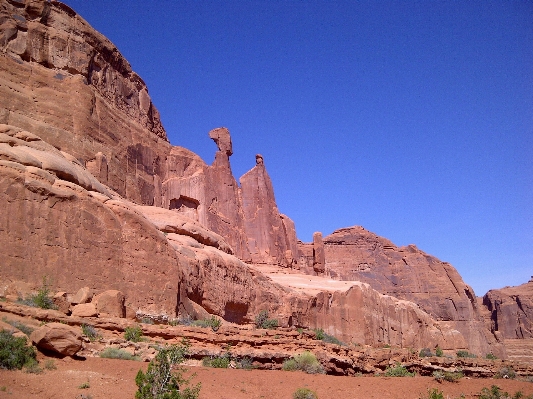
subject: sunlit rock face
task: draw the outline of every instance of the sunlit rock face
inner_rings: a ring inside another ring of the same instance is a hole
[[[490,317],[491,329],[505,339],[529,339],[533,338],[533,276],[530,281],[519,286],[513,287],[507,287],[495,290],[490,290],[483,298],[483,304],[487,307],[490,312]]]
[[[71,291],[86,286],[96,290],[115,289],[124,293],[127,305],[146,311],[175,315],[180,312],[213,313],[237,323],[251,322],[259,311],[268,308],[284,325],[321,327],[348,340],[369,344],[426,345],[440,344],[449,348],[469,348],[483,355],[496,346],[494,335],[483,324],[474,294],[452,266],[426,254],[412,246],[398,248],[387,240],[361,228],[341,229],[326,237],[317,232],[309,244],[298,242],[293,221],[279,212],[264,158],[257,154],[254,167],[237,181],[231,170],[232,141],[229,130],[220,126],[207,134],[218,146],[211,166],[190,150],[170,144],[144,83],[114,45],[67,6],[57,1],[31,0],[0,0],[0,207],[0,231],[1,277],[5,280],[31,279],[36,284],[46,275],[53,277],[58,288]],[[309,295],[278,284],[245,263],[280,266],[327,278],[354,282],[352,290]],[[492,332],[525,337],[531,332],[524,300],[488,297],[485,304],[493,309],[499,327]]]

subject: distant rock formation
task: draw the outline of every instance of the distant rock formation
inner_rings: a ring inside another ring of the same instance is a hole
[[[491,290],[483,296],[483,303],[490,312],[491,330],[505,339],[529,339],[533,338],[533,275],[530,281],[519,286],[513,287],[507,287],[496,290]]]

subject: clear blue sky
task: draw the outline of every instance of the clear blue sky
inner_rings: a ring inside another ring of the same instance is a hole
[[[416,244],[420,249],[454,265],[479,296],[489,289],[524,283],[533,275],[533,2],[529,1],[206,1],[68,0],[64,1],[115,44],[147,84],[171,143],[189,148],[211,164],[217,147],[206,135],[211,128],[225,126],[231,130],[233,143],[232,169],[237,179],[255,165],[255,153],[261,153],[273,182],[279,210],[294,219],[299,239],[310,242],[314,230],[327,235],[340,228],[359,224],[399,245]]]

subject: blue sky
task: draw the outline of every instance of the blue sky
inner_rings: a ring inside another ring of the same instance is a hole
[[[278,208],[295,221],[299,239],[310,242],[314,230],[327,235],[340,228],[359,224],[399,245],[416,244],[420,249],[454,265],[479,296],[489,289],[524,283],[533,275],[533,7],[532,1],[206,1],[68,0],[64,1],[113,42],[147,84],[171,143],[193,150],[211,164],[217,147],[206,135],[213,127],[229,127],[233,142],[232,170],[237,179],[255,165],[255,153],[261,153],[274,185]]]

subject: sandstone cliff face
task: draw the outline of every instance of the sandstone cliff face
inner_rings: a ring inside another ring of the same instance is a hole
[[[96,290],[102,291],[112,286],[126,294],[131,305],[157,311],[173,312],[177,306],[175,293],[178,283],[178,258],[163,234],[159,231],[124,200],[107,188],[98,183],[82,166],[36,136],[12,126],[0,125],[0,203],[3,210],[0,214],[0,257],[2,261],[0,276],[1,281],[22,280],[39,285],[44,275],[48,276],[56,287],[72,291],[87,285]]]
[[[67,6],[55,1],[50,2],[43,0],[13,1],[1,0],[0,5],[0,107],[0,122],[17,126],[36,134],[54,146],[71,154],[83,164],[91,165],[100,180],[122,195],[140,203],[153,204],[157,180],[154,176],[162,176],[165,157],[170,148],[157,111],[151,101],[145,84],[110,41],[90,27],[83,19]]]
[[[465,336],[472,348],[484,353],[489,349],[485,342],[496,343],[495,337],[487,333],[483,320],[478,310],[478,306],[473,290],[465,284],[453,266],[424,253],[413,245],[397,248],[392,242],[357,226],[338,230],[323,239],[325,263],[325,274],[335,279],[365,282],[378,292],[416,303],[426,312],[437,320],[450,323]],[[320,237],[316,236],[313,243],[313,262],[315,274],[320,272],[316,265],[320,265],[320,249]],[[301,255],[304,259],[304,264],[310,262],[308,244],[300,244]]]
[[[256,166],[241,177],[240,179],[245,232],[248,240],[248,246],[253,263],[272,263],[285,266],[292,266],[293,262],[298,252],[293,252],[295,247],[296,235],[293,222],[287,217],[282,217],[276,205],[272,183],[264,165],[264,161],[262,155],[256,155]]]
[[[499,334],[505,339],[529,339],[533,338],[533,277],[529,282],[515,287],[508,287],[496,290],[490,290],[483,298],[483,304],[487,307],[490,312],[491,330]]]

